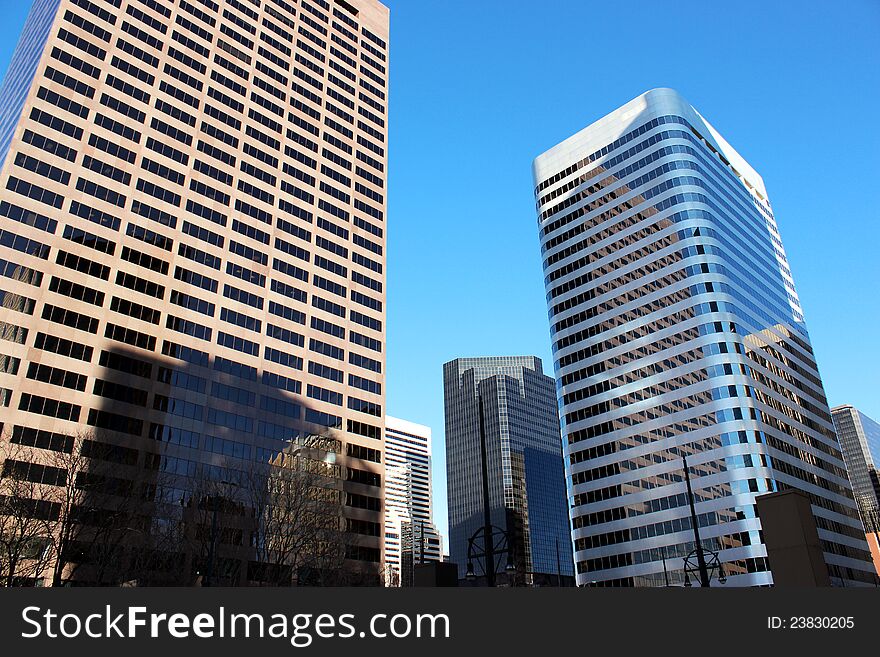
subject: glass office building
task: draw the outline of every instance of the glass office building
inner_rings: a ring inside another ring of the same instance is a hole
[[[178,476],[183,490],[193,475],[219,465],[245,472],[253,462],[271,463],[303,435],[328,432],[338,437],[348,564],[377,576],[382,561],[385,310],[385,216],[389,10],[376,0],[35,0],[0,93],[0,335],[5,355],[0,372],[0,418],[7,438],[38,453],[66,444],[63,437],[85,431],[127,454],[120,474],[149,467]]]
[[[0,167],[4,163],[18,120],[27,97],[61,0],[34,0],[2,84],[0,88]]]
[[[856,498],[863,513],[866,527],[870,532],[877,522],[876,513],[880,512],[880,425],[851,405],[841,405],[831,410],[835,426]]]
[[[508,534],[513,566],[517,569],[517,583],[543,585],[565,584],[574,578],[558,414],[552,378],[544,375],[540,358],[530,357],[493,357],[456,359],[444,365],[445,428],[447,461],[447,481],[451,560],[458,565],[460,578],[465,576],[468,562],[473,560],[475,575],[484,573],[482,559],[469,559],[468,541],[484,524],[484,503],[481,449],[481,419],[485,438],[491,523]],[[507,564],[507,555],[496,558],[496,570],[503,572]]]
[[[795,487],[809,494],[832,581],[844,585],[873,584],[874,578],[852,491],[786,257],[762,179],[704,118],[672,89],[649,91],[539,156],[533,166],[539,233],[566,458],[578,584],[606,586],[655,586],[682,582],[683,558],[695,547],[681,458],[688,457],[702,543],[719,554],[731,586],[770,585],[773,581],[754,501],[761,494]]]

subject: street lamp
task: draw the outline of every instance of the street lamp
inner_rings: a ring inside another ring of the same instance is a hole
[[[668,587],[670,586],[669,574],[668,572],[666,560],[666,545],[661,546],[662,556],[663,569],[664,575],[665,586]]]
[[[720,584],[726,584],[727,578],[717,553],[711,550],[703,548],[706,570],[710,573],[717,571],[718,575],[717,578]],[[699,571],[699,564],[695,561],[697,550],[692,550],[684,559],[684,587],[692,587],[689,575],[690,572],[696,575]],[[702,583],[702,579],[697,580],[701,582],[701,586],[708,586]]]
[[[686,456],[682,455],[683,464],[694,539],[695,547],[684,559],[684,587],[692,587],[689,574],[693,573],[697,577],[701,587],[710,587],[710,571],[718,571],[718,583],[725,584],[727,579],[717,553],[703,547],[699,531],[699,526],[696,513]]]
[[[483,573],[486,577],[487,586],[492,587],[496,585],[496,572],[495,557],[504,554],[508,555],[505,570],[509,575],[515,572],[510,536],[505,530],[492,524],[491,519],[488,475],[487,452],[482,396],[478,390],[480,448],[484,523],[468,540],[468,559],[466,577],[469,581],[474,581],[477,576],[474,566],[475,559],[483,559]]]
[[[507,554],[505,573],[510,577],[516,571],[508,533],[494,524],[487,527],[480,527],[468,540],[468,557],[466,577],[469,581],[476,581],[477,575],[474,564],[479,559],[483,559],[482,573],[486,576],[487,586],[494,587],[496,583],[496,572],[495,557]],[[484,538],[487,530],[490,532],[488,541]],[[487,552],[487,542],[489,547]]]

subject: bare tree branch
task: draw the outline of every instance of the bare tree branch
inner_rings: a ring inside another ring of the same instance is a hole
[[[32,454],[29,448],[13,443],[7,435],[0,439],[0,581],[8,587],[34,582],[42,575],[48,564],[50,556],[49,543],[45,530],[45,522],[51,519],[57,511],[52,505],[41,499],[41,485],[29,477]]]

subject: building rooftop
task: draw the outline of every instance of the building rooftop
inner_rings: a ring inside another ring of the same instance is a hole
[[[596,151],[619,138],[633,128],[659,116],[676,115],[686,119],[713,150],[722,155],[736,174],[765,199],[767,195],[762,178],[716,130],[675,90],[668,88],[655,88],[644,93],[586,127],[538,156],[533,163],[533,175],[536,183],[555,174],[586,154]]]

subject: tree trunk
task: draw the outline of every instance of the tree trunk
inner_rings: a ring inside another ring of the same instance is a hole
[[[17,560],[15,557],[11,557],[8,566],[9,569],[7,574],[6,581],[6,586],[11,589],[14,585],[14,579],[15,573],[17,569]]]

